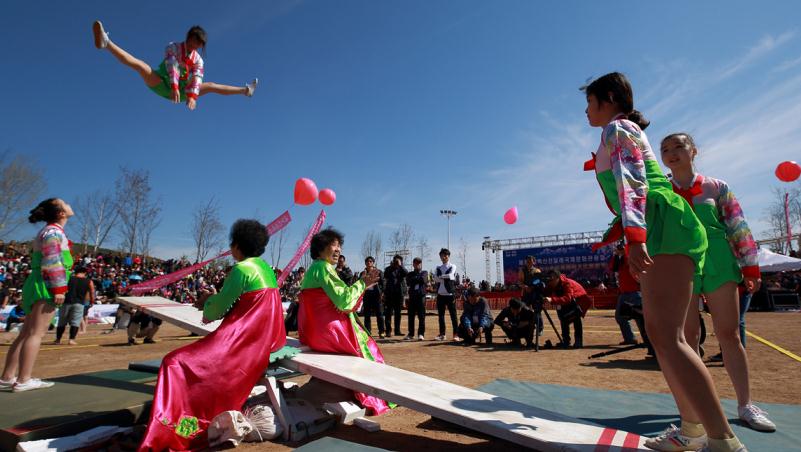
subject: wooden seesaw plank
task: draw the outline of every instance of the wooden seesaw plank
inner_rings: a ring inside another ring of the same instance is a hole
[[[291,370],[296,370],[349,389],[373,395],[446,421],[524,446],[544,451],[573,451],[588,452],[645,451],[644,438],[632,433],[609,428],[521,403],[390,366],[351,356],[310,352],[306,346],[303,353],[282,361],[281,365]],[[142,306],[153,315],[166,321],[202,334],[207,334],[209,325],[201,325],[199,312],[190,306],[185,307],[196,312],[197,324],[191,325],[192,316],[177,303],[158,297],[117,297],[121,302],[134,306]],[[301,346],[297,339],[287,338],[288,345]],[[177,307],[168,307],[173,302]]]
[[[147,314],[187,330],[193,333],[204,336],[214,331],[220,325],[221,320],[205,324],[202,323],[202,312],[189,304],[183,304],[161,297],[150,296],[140,297],[127,296],[123,297],[118,297],[115,299],[122,304],[139,309],[144,310]]]

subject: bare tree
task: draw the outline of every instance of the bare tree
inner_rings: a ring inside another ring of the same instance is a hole
[[[116,200],[113,194],[97,190],[87,195],[77,198],[72,204],[76,214],[75,216],[81,231],[81,242],[84,243],[84,254],[87,250],[87,248],[90,244],[92,248],[92,253],[96,254],[110,233],[117,224],[119,217]]]
[[[468,248],[468,244],[463,237],[461,237],[459,243],[457,251],[457,257],[462,275],[462,279],[467,278],[467,266]]]
[[[4,239],[14,232],[19,226],[27,222],[27,213],[36,203],[46,188],[46,183],[42,171],[29,157],[21,155],[13,155],[7,151],[0,154],[0,239]]]
[[[159,223],[159,217],[161,209],[159,201],[152,199],[151,188],[149,181],[149,173],[144,170],[131,170],[123,167],[116,183],[117,209],[119,216],[120,233],[122,240],[122,248],[128,253],[133,255],[143,247],[149,252],[150,235]],[[141,237],[146,233],[147,237]]]
[[[283,229],[276,234],[270,237],[269,244],[270,262],[273,267],[279,267],[282,253],[286,242],[285,237],[285,230]]]
[[[402,224],[393,232],[390,238],[390,241],[393,251],[408,251],[412,240],[414,236],[413,228],[407,224]]]
[[[212,196],[205,205],[197,206],[193,214],[193,221],[191,229],[193,239],[194,239],[196,251],[196,262],[204,261],[211,251],[219,246],[224,228],[219,215],[219,205]]]
[[[773,201],[765,208],[765,218],[770,226],[769,232],[772,239],[776,239],[772,247],[774,251],[784,254],[788,253],[787,244],[787,232],[788,226],[785,211],[785,191],[777,188],[773,188]],[[799,203],[799,189],[792,189],[789,191],[790,221],[790,226],[793,230],[797,230],[798,226],[798,220],[801,215],[801,208],[798,207]]]
[[[87,213],[90,209],[87,197],[83,196],[79,196],[72,200],[71,205],[75,214],[74,218],[72,221],[74,225],[73,229],[78,229],[80,232],[78,243],[82,244],[82,253],[86,254],[88,250],[89,234],[90,225],[88,219],[89,217]]]
[[[140,224],[139,243],[138,248],[140,253],[143,255],[143,262],[146,264],[151,254],[151,238],[153,231],[157,228],[161,221],[160,216],[161,208],[158,206],[154,206],[143,213]]]
[[[382,239],[380,233],[372,230],[368,232],[363,241],[361,250],[362,254],[362,258],[365,259],[369,256],[371,256],[378,260],[378,258],[382,248]]]

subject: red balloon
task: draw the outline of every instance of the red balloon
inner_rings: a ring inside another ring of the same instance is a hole
[[[794,161],[784,161],[778,165],[775,171],[775,174],[778,179],[785,182],[791,182],[797,180],[801,175],[801,166]]]
[[[300,205],[309,205],[315,202],[318,195],[318,190],[316,184],[311,179],[305,178],[299,178],[296,182],[294,192],[294,202]]]
[[[331,189],[327,188],[319,191],[319,199],[322,204],[327,205],[333,205],[336,200],[336,193]]]

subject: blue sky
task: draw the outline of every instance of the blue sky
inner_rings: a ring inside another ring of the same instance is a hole
[[[764,211],[772,196],[770,188],[780,186],[772,171],[781,160],[799,160],[801,104],[801,4],[794,2],[597,2],[455,1],[294,1],[248,2],[191,2],[151,3],[14,1],[5,3],[0,18],[1,94],[0,148],[34,156],[49,177],[48,193],[69,200],[97,189],[111,190],[120,166],[149,169],[153,187],[163,204],[163,222],[154,235],[156,255],[170,257],[191,252],[190,212],[213,196],[222,203],[223,223],[255,215],[267,222],[290,205],[294,179],[307,176],[337,192],[338,202],[328,210],[329,223],[346,233],[345,251],[354,267],[360,268],[362,239],[370,229],[382,233],[385,243],[396,226],[407,222],[437,250],[446,242],[446,224],[438,210],[448,208],[460,212],[452,221],[452,249],[461,237],[469,244],[468,276],[483,279],[482,237],[508,238],[603,229],[610,219],[592,174],[580,171],[601,132],[586,125],[584,96],[576,89],[589,77],[616,70],[627,73],[635,89],[635,106],[653,121],[648,133],[654,145],[667,133],[681,130],[693,133],[700,147],[699,171],[728,181],[740,199],[757,238],[767,230]],[[92,45],[91,22],[101,18],[115,43],[156,67],[168,42],[182,40],[188,26],[199,23],[209,32],[205,80],[238,85],[258,76],[262,82],[254,98],[204,96],[194,113],[151,94],[138,75]],[[287,254],[320,208],[295,208]],[[505,209],[517,204],[521,221],[509,227],[501,221]],[[36,230],[26,226],[19,234],[30,237]]]

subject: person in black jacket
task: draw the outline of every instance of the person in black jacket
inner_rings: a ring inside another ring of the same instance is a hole
[[[372,334],[371,329],[371,316],[375,314],[378,325],[379,335],[380,339],[385,337],[385,326],[384,311],[382,297],[384,286],[384,281],[383,276],[379,270],[378,283],[365,291],[363,297],[363,302],[362,313],[364,317],[364,326],[367,331]],[[359,274],[361,278],[370,273],[375,269],[374,264],[375,262],[373,256],[368,256],[365,260],[365,270]]]
[[[336,271],[340,279],[348,285],[351,285],[354,281],[354,276],[353,272],[346,264],[346,258],[344,255],[340,255],[337,262]]]
[[[526,340],[526,347],[531,347],[533,341],[535,322],[535,313],[525,305],[518,298],[511,298],[507,307],[503,309],[495,319],[494,323],[502,329],[513,345],[522,346],[522,339]]]
[[[395,255],[390,265],[385,268],[384,274],[385,292],[384,290],[385,312],[385,330],[388,337],[392,335],[393,314],[395,316],[394,320],[395,336],[402,336],[403,334],[400,329],[403,300],[403,284],[408,272],[403,266],[403,258],[399,255]]]
[[[418,257],[413,259],[413,271],[408,273],[406,277],[409,298],[407,307],[408,317],[408,333],[404,340],[414,340],[415,336],[415,316],[418,320],[417,340],[421,341],[424,340],[425,330],[425,317],[426,313],[425,300],[426,294],[428,287],[428,272],[422,270],[422,259]]]

